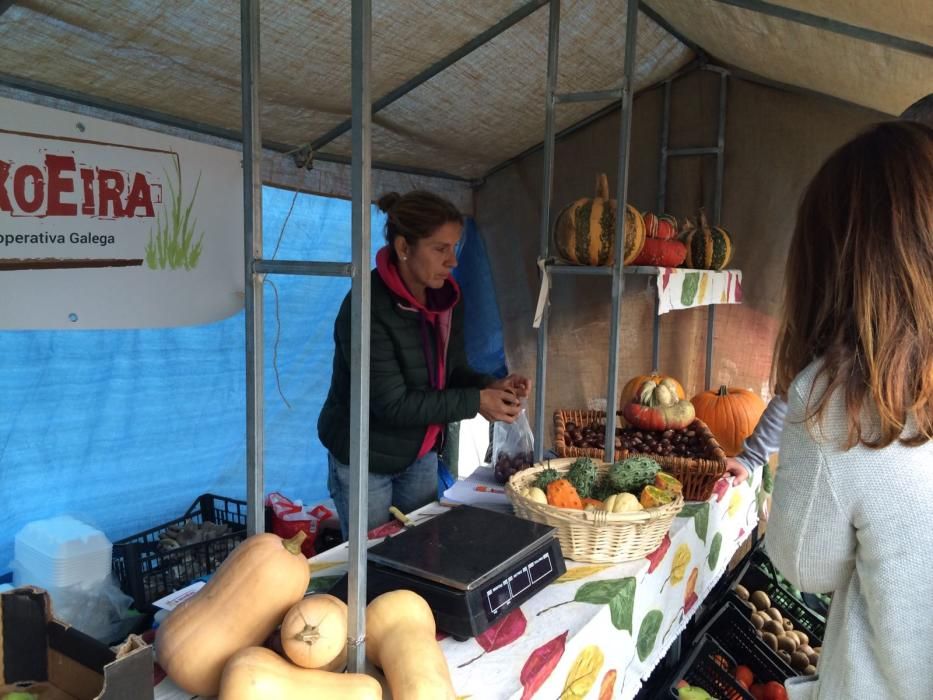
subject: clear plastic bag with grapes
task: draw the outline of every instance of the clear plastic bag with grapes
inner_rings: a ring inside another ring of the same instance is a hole
[[[492,461],[495,479],[500,483],[506,483],[513,474],[534,465],[534,439],[524,406],[514,423],[495,422],[493,432],[493,438]]]

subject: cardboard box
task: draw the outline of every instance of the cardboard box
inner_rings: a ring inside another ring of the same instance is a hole
[[[151,700],[153,696],[153,649],[133,635],[115,651],[91,637],[53,618],[49,596],[39,588],[25,587],[0,594],[0,696],[16,691],[31,693],[44,700]]]

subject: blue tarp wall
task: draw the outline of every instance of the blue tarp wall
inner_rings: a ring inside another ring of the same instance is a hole
[[[91,523],[115,540],[181,516],[196,497],[204,492],[245,499],[245,378],[244,317],[243,313],[206,326],[166,329],[98,331],[0,331],[0,572],[9,569],[15,533],[28,521],[66,513]],[[316,420],[331,380],[333,319],[350,285],[347,279],[269,276],[265,290],[265,490],[278,490],[309,503],[326,497],[326,453],[316,436]],[[315,260],[350,260],[350,202],[266,187],[263,191],[264,257]],[[460,247],[456,275],[463,288],[467,312],[468,357],[476,369],[503,376],[505,367],[501,325],[484,244],[471,220],[467,222]],[[372,254],[384,243],[384,214],[372,207]]]

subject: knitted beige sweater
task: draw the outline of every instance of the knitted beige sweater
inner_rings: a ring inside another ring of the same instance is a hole
[[[789,408],[782,440],[771,515],[766,538],[766,550],[776,567],[800,590],[817,593],[834,592],[816,681],[787,684],[790,700],[891,700],[933,698],[933,617],[930,613],[933,600],[933,443],[909,449],[897,443],[878,451],[859,446],[842,452],[847,429],[843,401],[838,392],[831,400],[821,426],[803,424],[807,401],[811,395],[818,397],[826,383],[813,383],[820,365],[815,363],[798,375],[788,395]]]

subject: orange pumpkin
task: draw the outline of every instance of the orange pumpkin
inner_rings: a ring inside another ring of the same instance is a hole
[[[760,396],[746,389],[727,387],[723,385],[719,389],[702,392],[692,399],[697,418],[705,422],[728,457],[733,457],[741,451],[745,439],[752,434],[766,406]]]

